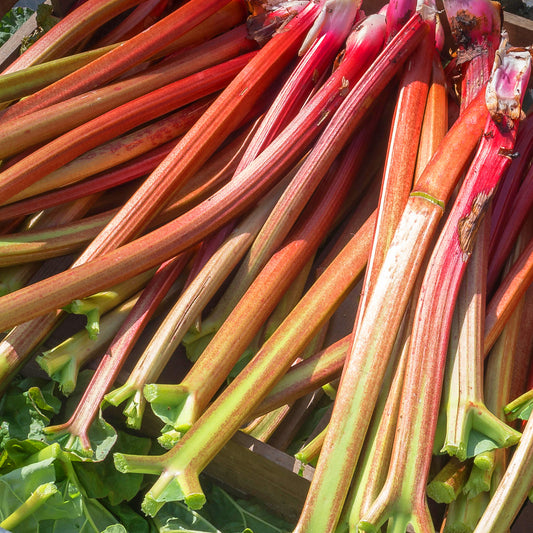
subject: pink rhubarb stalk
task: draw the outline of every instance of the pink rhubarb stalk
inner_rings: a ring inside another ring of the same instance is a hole
[[[42,63],[58,57],[62,57],[82,39],[105,22],[134,6],[140,3],[140,0],[88,0],[74,10],[46,33],[24,53],[14,61],[3,71],[2,75],[21,70],[33,65]]]
[[[338,519],[364,439],[392,347],[423,258],[432,240],[446,203],[481,135],[487,111],[484,96],[473,101],[466,113],[454,125],[443,140],[438,150],[420,177],[414,190],[411,194],[382,267],[360,323],[359,334],[354,337],[352,348],[344,369],[327,436],[296,531],[310,533],[332,531]],[[459,158],[454,148],[459,139],[463,147]]]
[[[416,532],[432,531],[433,527],[426,501],[426,486],[432,452],[426,441],[432,442],[436,426],[452,312],[462,276],[474,245],[477,229],[503,170],[509,165],[508,151],[513,149],[520,112],[521,96],[529,78],[530,55],[510,50],[504,40],[496,60],[491,82],[487,87],[487,105],[491,112],[482,141],[431,257],[424,279],[417,307],[405,377],[398,425],[389,472],[383,488],[373,504],[358,525],[360,530],[376,532],[388,519],[390,531],[404,531],[409,526]],[[517,438],[506,440],[505,445],[515,444]],[[435,313],[443,317],[442,321],[434,321]]]
[[[158,264],[196,243],[208,234],[241,212],[265,192],[295,160],[295,153],[301,154],[317,131],[310,135],[307,130],[325,110],[322,102],[314,114],[305,114],[305,120],[295,120],[248,166],[207,201],[158,229],[119,248],[67,272],[54,276],[0,299],[0,330],[16,325],[66,304],[74,297],[91,294],[114,284],[128,272],[132,275]],[[353,130],[362,119],[369,103],[375,99],[373,92],[382,88],[401,64],[427,31],[425,23],[416,15],[411,21],[403,40],[392,41],[369,69],[370,77],[356,85],[349,94],[352,98],[346,98],[342,116],[347,121]],[[36,291],[39,291],[40,305],[38,310],[34,306]],[[291,151],[285,154],[282,149],[290,139]],[[484,106],[474,106],[478,114],[484,110]],[[330,143],[335,146],[335,136],[331,134]],[[354,115],[354,107],[360,111]],[[467,121],[473,120],[470,114]],[[336,155],[333,149],[331,155]]]
[[[149,58],[163,49],[171,42],[199,24],[209,16],[227,4],[230,0],[190,0],[142,33],[138,34],[111,51],[78,70],[15,104],[4,112],[3,118],[14,118],[45,107],[95,88],[109,81],[139,63]]]

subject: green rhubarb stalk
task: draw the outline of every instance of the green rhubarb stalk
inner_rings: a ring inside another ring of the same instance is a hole
[[[97,215],[52,228],[31,230],[2,236],[0,240],[0,267],[23,264],[59,256],[78,251],[85,244],[91,241],[109,218],[104,212],[104,215]]]
[[[472,251],[478,227],[498,180],[509,162],[505,149],[513,149],[520,108],[522,90],[529,79],[530,57],[520,52],[513,52],[504,39],[498,54],[491,83],[487,86],[487,103],[492,116],[487,119],[486,130],[489,135],[484,135],[479,148],[436,245],[425,274],[417,309],[408,359],[398,425],[389,472],[382,491],[358,525],[361,531],[376,531],[389,519],[389,531],[405,531],[408,527],[417,532],[434,530],[426,501],[426,486],[432,452],[426,441],[433,442],[441,394],[441,386],[450,328],[451,315],[461,279]],[[503,70],[514,82],[503,81],[499,77]],[[503,445],[513,445],[518,440],[509,437]],[[441,322],[433,319],[436,314],[443,317]],[[510,94],[514,98],[510,106]]]
[[[147,399],[155,404],[161,402],[168,405],[165,399],[164,386],[155,386],[155,392],[149,384],[155,383],[186,332],[198,314],[212,298],[221,285],[242,258],[267,216],[279,195],[279,190],[274,190],[271,194],[267,195],[232,233],[228,237],[184,290],[151,339],[124,384],[106,394],[105,401],[109,404],[117,406],[126,401],[124,412],[127,424],[132,427],[140,427]],[[173,418],[174,414],[171,410],[165,413],[164,422]]]
[[[360,234],[353,238],[336,259],[307,293],[303,297],[284,322],[263,346],[259,352],[170,451],[159,457],[137,456],[115,454],[115,465],[121,472],[147,472],[157,474],[161,476],[145,497],[143,508],[147,514],[154,515],[166,500],[184,499],[191,508],[201,507],[206,500],[197,478],[200,472],[247,419],[270,388],[283,375],[300,352],[319,330],[354,286],[364,267],[370,238],[360,239]],[[321,302],[318,310],[315,302]]]
[[[349,345],[350,339],[349,335],[340,339],[323,350],[308,357],[292,366],[285,376],[275,385],[254,412],[255,417],[264,414],[286,403],[290,403],[301,397],[334,380],[341,372]],[[347,225],[347,229],[336,242],[332,250],[323,261],[318,269],[317,278],[355,234],[361,243],[369,243],[375,224],[376,213],[374,209],[377,199],[377,188],[373,189],[364,198],[354,213]],[[345,235],[349,236],[349,240],[344,240]],[[365,260],[363,251],[363,260]]]
[[[513,313],[491,351],[487,361],[485,375],[485,399],[487,407],[500,419],[505,420],[505,407],[512,398],[513,380],[513,373],[516,367],[527,367],[529,359],[515,350],[519,336],[523,334],[520,330],[520,324],[524,307],[524,300],[522,300]],[[507,450],[495,449],[488,449],[475,456],[473,475],[465,487],[465,492],[472,496],[481,488],[495,488],[500,481],[507,466],[508,458]],[[516,258],[527,237],[532,232],[525,232],[515,248],[515,252],[508,262],[510,265]],[[521,354],[523,361],[519,360]],[[478,481],[483,482],[482,487]]]
[[[28,68],[32,65],[39,64],[64,55],[71,49],[78,44],[80,40],[93,31],[106,21],[111,19],[135,5],[141,3],[137,0],[89,0],[65,17],[45,34],[24,53],[11,63],[9,67],[3,71],[2,75]]]
[[[51,379],[57,382],[62,393],[67,396],[73,392],[76,386],[78,375],[82,367],[92,360],[102,354],[117,332],[139,298],[139,293],[103,315],[99,320],[99,335],[92,338],[86,329],[82,329],[59,344],[37,356],[36,361]]]
[[[161,88],[184,79],[180,85],[194,84],[209,79],[209,72],[201,72],[256,48],[255,44],[248,36],[246,26],[242,25],[222,35],[195,47],[186,54],[177,54],[168,58],[159,64],[139,74],[78,96],[18,118],[2,120],[3,126],[0,138],[2,142],[0,157],[5,158],[37,144],[50,140],[110,111],[159,89],[153,97],[158,98],[161,94]],[[199,90],[199,95],[189,101],[197,100],[203,93]],[[137,106],[147,98],[135,101]],[[41,124],[39,128],[31,127],[37,122]]]
[[[508,530],[530,492],[533,481],[533,417],[530,417],[526,425],[519,443],[514,452],[508,467],[500,483],[491,498],[486,509],[476,527],[473,533],[484,533],[489,531],[493,533],[504,533]]]
[[[468,497],[465,493],[460,493],[456,499],[448,507],[442,529],[442,533],[472,533],[482,514],[485,509],[490,498],[489,493],[482,493],[474,497]]]
[[[323,104],[318,107],[318,114],[305,115],[305,120],[294,120],[256,159],[234,178],[206,201],[158,229],[119,248],[65,273],[56,275],[0,299],[0,329],[6,329],[66,304],[74,297],[83,297],[110,286],[123,278],[125,272],[133,275],[156,265],[194,244],[245,209],[270,187],[296,158],[295,154],[301,154],[316,131],[310,133],[306,128],[315,123],[316,117],[321,115],[324,110]],[[388,75],[392,75],[426,31],[425,23],[418,16],[409,22],[413,30],[408,33],[408,47],[401,41],[391,41],[391,45],[378,57],[370,71],[369,79],[355,86],[349,94],[354,96],[344,101],[343,120],[348,120],[352,129],[362,120],[366,107],[373,99],[370,95],[384,86]],[[40,305],[38,311],[30,302],[34,301],[38,290]],[[290,139],[291,151],[281,150]],[[353,107],[359,108],[360,112],[355,114]],[[333,137],[330,142],[335,145]]]
[[[45,504],[49,498],[58,492],[57,486],[52,482],[40,484],[37,488],[16,510],[0,522],[0,527],[6,530],[15,530],[25,519],[34,514],[38,513],[40,507]]]
[[[446,386],[443,400],[446,416],[446,436],[441,451],[454,455],[462,461],[469,457],[477,455],[476,445],[481,435],[486,439],[491,439],[496,447],[508,446],[519,439],[519,433],[505,424],[497,414],[485,405],[483,391],[483,376],[484,372],[483,357],[483,313],[485,308],[484,287],[486,279],[486,266],[488,246],[488,226],[486,218],[478,227],[477,245],[472,254],[472,258],[469,263],[470,273],[465,275],[456,304],[452,326],[455,335],[451,334],[445,377]]]
[[[13,105],[4,113],[3,118],[13,118],[48,106],[97,87],[105,83],[164,49],[169,43],[178,38],[197,25],[229,2],[229,0],[190,0],[143,32],[129,39],[119,46],[65,77]]]
[[[9,102],[13,100],[27,96],[74,71],[119,45],[115,44],[75,54],[49,61],[45,63],[27,67],[21,70],[9,73],[3,73],[0,77],[0,102]]]
[[[462,461],[475,454],[475,442],[480,430],[488,438],[494,438],[500,446],[510,430],[497,416],[489,411],[483,401],[483,346],[486,275],[488,256],[488,233],[489,219],[485,217],[478,227],[477,245],[474,249],[460,289],[452,322],[452,332],[450,336],[449,361],[446,367],[443,404],[446,418],[446,433],[442,449],[450,455],[455,455]],[[460,43],[458,52],[463,70],[461,108],[464,109],[481,88],[488,77],[494,58],[494,48],[500,37],[500,22],[495,16],[497,10],[488,2],[479,2],[468,4],[465,10],[482,25],[468,26],[464,24],[463,7],[451,1],[448,6],[448,16],[452,25],[454,38]],[[485,17],[488,9],[493,17]],[[484,433],[482,420],[486,420]],[[471,54],[474,49],[480,53]]]
[[[323,453],[320,457],[297,530],[312,533],[330,531],[335,527],[359,455],[392,347],[423,258],[433,238],[445,204],[482,133],[484,120],[488,113],[483,96],[472,102],[466,113],[452,126],[429,164],[420,177],[414,190],[411,194],[375,285],[376,289],[368,300],[366,309],[361,318],[360,334],[356,336],[344,369]],[[463,149],[459,155],[454,148],[457,142],[461,142]]]
[[[127,358],[147,323],[152,317],[160,304],[176,295],[177,289],[175,282],[189,261],[189,254],[185,253],[168,261],[160,267],[143,291],[132,309],[128,314],[114,338],[107,346],[98,367],[86,388],[82,397],[68,421],[62,424],[46,427],[45,432],[49,435],[54,435],[62,440],[64,449],[78,453],[83,457],[96,457],[90,438],[90,430],[98,415],[105,393],[111,388]]]
[[[207,97],[191,104],[173,113],[123,136],[118,137],[84,153],[68,163],[52,171],[11,198],[9,202],[14,202],[50,191],[56,190],[77,182],[126,162],[151,150],[167,142],[172,141],[176,142],[176,138],[185,134],[188,130],[207,108],[212,101],[213,97]]]

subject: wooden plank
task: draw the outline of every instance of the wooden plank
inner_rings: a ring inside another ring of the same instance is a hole
[[[37,28],[36,13],[33,13],[30,17],[10,38],[0,49],[0,71],[4,69],[18,57],[20,53],[20,48],[23,41],[27,37]]]
[[[514,46],[529,46],[533,45],[533,21],[527,19],[504,11],[504,20],[503,27],[508,31],[510,43]]]
[[[238,432],[225,446],[206,468],[204,473],[227,486],[244,494],[251,495],[258,499],[275,513],[285,519],[292,522],[296,521],[302,509],[314,471],[309,465],[304,465],[291,456],[242,432]]]

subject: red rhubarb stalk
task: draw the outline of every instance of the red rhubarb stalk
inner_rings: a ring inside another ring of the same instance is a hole
[[[0,155],[3,159],[31,146],[53,138],[139,97],[191,75],[224,62],[256,47],[253,41],[248,38],[248,34],[244,26],[240,26],[219,37],[197,46],[184,56],[173,57],[140,74],[95,90],[16,119],[4,120],[1,136],[2,144]],[[31,127],[37,122],[40,124],[40,128]],[[188,81],[194,82],[195,76]]]
[[[488,113],[483,96],[474,101],[462,119],[456,122],[441,143],[439,149],[419,179],[409,199],[367,305],[343,372],[328,433],[298,526],[296,531],[310,533],[332,531],[339,518],[340,509],[345,498],[377,397],[390,353],[418,272],[443,212],[443,208],[483,131],[482,123]],[[454,148],[459,139],[463,148],[459,158]]]
[[[163,87],[120,106],[60,136],[43,147],[38,149],[0,173],[0,202],[4,203],[22,190],[50,172],[71,161],[76,157],[97,146],[141,124],[225,87],[256,53],[251,52],[197,74]],[[199,169],[200,162],[194,170]]]
[[[39,64],[54,58],[63,56],[73,47],[77,45],[81,39],[108,20],[141,2],[138,0],[88,0],[73,11],[47,32],[35,43],[4,70],[1,75],[24,69],[32,65]]]
[[[189,259],[189,254],[185,253],[168,261],[161,266],[141,294],[137,302],[125,320],[117,334],[107,348],[97,369],[86,389],[74,412],[66,423],[55,426],[46,427],[46,433],[59,436],[66,435],[64,447],[71,451],[75,450],[84,457],[88,455],[92,456],[93,452],[89,436],[91,426],[97,417],[105,394],[117,378],[122,367],[144,328],[171,287],[186,265]]]
[[[443,374],[449,336],[451,316],[461,279],[474,246],[477,229],[500,177],[510,161],[506,154],[513,149],[520,112],[521,96],[529,78],[530,58],[528,53],[510,51],[504,40],[496,61],[491,83],[487,86],[487,105],[491,112],[480,146],[436,245],[425,274],[417,309],[408,358],[398,424],[389,472],[382,491],[358,525],[360,530],[376,532],[388,519],[390,531],[403,531],[410,526],[415,532],[432,531],[433,527],[426,501],[426,487],[432,450],[426,443],[434,438],[440,400]],[[517,438],[508,437],[502,445],[516,444]],[[443,316],[442,321],[434,321],[434,315]]]
[[[265,192],[295,160],[295,154],[301,154],[316,133],[307,130],[325,110],[321,104],[314,114],[302,113],[302,119],[296,118],[250,165],[206,201],[171,222],[152,232],[66,273],[59,274],[16,292],[5,298],[0,299],[0,329],[10,327],[66,304],[74,297],[91,294],[114,284],[128,272],[132,275],[156,265],[194,244],[242,211]],[[385,50],[369,69],[370,77],[356,85],[349,94],[352,98],[345,100],[342,115],[353,130],[362,119],[369,103],[375,99],[373,92],[383,87],[393,74],[424,35],[427,29],[425,24],[417,15],[411,21],[405,36],[406,44],[400,38]],[[483,106],[475,105],[472,114],[467,115],[468,126],[475,129],[471,122],[472,116],[485,110],[484,101]],[[34,305],[36,291],[39,291],[40,305],[38,310]],[[281,150],[290,139],[291,143],[291,152]],[[331,135],[329,142],[335,147],[335,136]],[[468,134],[473,145],[477,139],[474,135]],[[464,164],[461,158],[455,158],[459,163]],[[355,115],[354,107],[360,111]]]
[[[283,31],[276,33],[268,43],[260,50],[252,61],[242,70],[182,139],[164,161],[160,164],[102,232],[86,249],[82,258],[88,258],[119,246],[134,237],[165,204],[169,198],[169,192],[178,188],[197,171],[223,141],[241,122],[256,104],[265,91],[293,58],[306,34],[319,12],[320,5],[308,4],[304,9],[288,22]]]
[[[163,49],[171,42],[199,24],[209,16],[227,4],[230,0],[190,0],[142,33],[136,35],[118,47],[67,76],[15,104],[5,111],[4,118],[14,118],[45,107],[97,87],[109,81],[139,63],[149,58]]]

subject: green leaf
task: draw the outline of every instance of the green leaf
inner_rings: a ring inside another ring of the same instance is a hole
[[[35,12],[27,7],[14,7],[4,15],[0,22],[0,46],[6,43],[9,39],[30,17]]]
[[[207,502],[202,511],[202,516],[207,516],[216,527],[220,528],[223,533],[241,533],[249,531],[255,533],[289,533],[293,528],[283,520],[275,516],[254,500],[234,499],[226,492],[216,485],[212,485],[211,489],[207,492]]]
[[[467,458],[475,457],[475,456],[484,452],[492,450],[500,447],[495,441],[489,438],[484,434],[474,429],[471,429],[468,442],[467,449]]]
[[[59,400],[54,397],[54,384],[46,381],[33,379],[18,379],[7,389],[0,402],[0,417],[2,421],[0,428],[0,449],[4,449],[6,442],[13,438],[21,440],[29,439],[44,440],[43,428],[49,424],[51,417],[59,411],[61,404]]]
[[[144,476],[140,474],[123,474],[114,467],[112,458],[109,454],[104,461],[96,462],[73,463],[75,470],[89,497],[98,499],[107,498],[110,504],[114,506],[124,501],[129,501],[140,491]],[[131,435],[119,430],[114,451],[146,455],[151,447],[151,439]]]
[[[165,505],[159,512],[153,520],[158,532],[163,533],[179,532],[186,533],[223,533],[214,526],[198,512],[190,510],[185,504],[178,502],[173,502]]]
[[[122,504],[115,506],[107,506],[108,510],[115,516],[128,532],[141,533],[155,533],[156,531],[155,527],[152,521],[136,512],[127,504]]]

